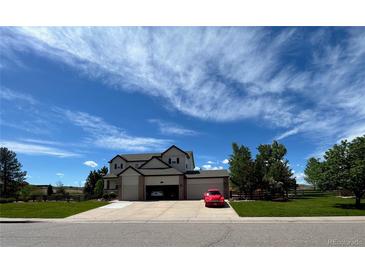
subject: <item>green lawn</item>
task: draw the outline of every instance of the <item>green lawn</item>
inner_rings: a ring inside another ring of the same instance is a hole
[[[346,199],[324,194],[318,194],[316,195],[306,195],[302,197],[285,202],[261,201],[234,201],[230,202],[231,205],[235,210],[239,216],[244,217],[290,217],[313,216],[365,216],[365,203],[362,203],[362,209],[355,209],[355,200],[351,198]]]
[[[104,202],[89,200],[91,201],[73,202],[36,202],[18,203],[14,203],[0,204],[0,217],[13,218],[62,218],[70,216],[79,213],[108,204]]]

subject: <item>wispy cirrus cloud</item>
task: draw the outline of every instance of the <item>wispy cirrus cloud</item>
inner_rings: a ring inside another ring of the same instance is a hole
[[[192,136],[197,135],[200,133],[196,131],[191,129],[188,129],[174,123],[168,122],[158,119],[148,119],[149,122],[157,125],[161,134],[168,135],[173,135]]]
[[[319,140],[336,141],[337,139],[364,133],[363,128],[365,124],[365,69],[365,30],[361,28],[322,28],[314,30],[295,28],[270,29],[265,28],[192,28],[13,28],[3,30],[0,44],[2,51],[30,50],[50,58],[67,63],[89,77],[99,79],[107,84],[122,90],[135,90],[164,100],[163,104],[182,113],[205,120],[222,121],[232,121],[242,119],[255,119],[263,121],[270,127],[278,128],[281,132],[275,137],[283,139],[296,134],[304,134]],[[342,33],[343,39],[334,42],[331,35],[334,31]]]
[[[2,86],[0,86],[0,100],[11,101],[19,101],[19,100],[33,105],[37,103],[37,100],[36,100],[31,96],[27,94],[13,91],[13,90],[7,88]]]
[[[31,96],[21,92],[2,87],[0,95],[2,99],[9,101],[14,101],[12,105],[27,108],[27,115],[19,121],[8,122],[3,119],[0,120],[0,126],[5,127],[9,127],[34,134],[39,135],[50,133],[50,128],[54,131],[61,131],[63,126],[70,123],[81,128],[87,135],[83,138],[87,145],[91,144],[101,148],[131,151],[159,150],[164,149],[172,143],[172,140],[136,136],[128,134],[126,131],[108,123],[101,118],[88,113],[68,110],[54,106],[45,105],[35,99]],[[81,153],[74,153],[64,149],[65,146],[72,147],[83,147],[82,143],[65,143],[52,140],[48,140],[32,138],[22,138],[21,140],[13,141],[3,141],[9,146],[20,153],[38,155],[51,155],[59,157],[68,157],[79,156]],[[9,106],[11,112],[12,107]]]
[[[86,138],[86,142],[101,148],[130,151],[136,151],[159,150],[166,148],[171,142],[171,140],[136,136],[131,135],[116,126],[110,124],[100,117],[83,112],[66,110],[58,108],[54,110],[58,112],[63,116],[76,126],[77,126],[89,134]]]
[[[5,147],[16,152],[17,153],[21,154],[36,155],[42,155],[53,156],[61,158],[74,157],[79,157],[82,155],[81,154],[73,152],[60,148],[48,145],[42,145],[38,143],[34,142],[15,141],[7,140],[0,140],[0,146]]]

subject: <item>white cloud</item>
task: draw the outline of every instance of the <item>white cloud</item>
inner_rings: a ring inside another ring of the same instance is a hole
[[[58,157],[62,158],[69,157],[76,157],[81,156],[80,154],[65,150],[50,146],[43,145],[32,143],[27,142],[13,141],[1,140],[0,142],[0,146],[6,147],[11,150],[15,151],[15,152],[20,154],[37,155],[45,155]]]
[[[60,113],[75,125],[82,128],[86,132],[90,134],[86,141],[99,147],[110,149],[134,151],[160,150],[167,147],[171,142],[171,140],[146,137],[142,137],[130,135],[121,129],[113,125],[109,124],[101,118],[84,112],[75,112],[68,110],[57,109]]]
[[[60,173],[56,173],[56,176],[60,177],[58,178],[63,178],[64,177],[64,173],[58,172]]]
[[[322,142],[332,143],[339,139],[347,129],[351,129],[348,135],[352,138],[364,132],[356,130],[365,126],[365,72],[363,68],[365,64],[365,31],[360,28],[352,28],[342,29],[346,37],[335,43],[330,42],[333,30],[324,28],[307,32],[299,28],[286,28],[279,31],[266,28],[211,28],[21,28],[4,30],[0,46],[2,50],[10,53],[16,50],[32,50],[49,58],[60,60],[76,68],[89,77],[98,79],[116,88],[135,90],[160,99],[163,105],[191,116],[206,120],[223,121],[252,118],[263,120],[273,127],[282,129],[283,133],[278,134],[277,138],[282,139],[295,134],[305,134]],[[121,139],[104,140],[108,146],[115,147],[114,143],[122,143],[122,147],[126,146]],[[305,58],[305,66],[297,66],[298,58]],[[307,48],[308,56],[304,56],[298,46]],[[138,140],[137,143],[144,142],[153,140]],[[132,147],[139,147],[132,143]],[[143,144],[139,149],[143,151]]]
[[[167,122],[157,119],[149,119],[148,121],[157,125],[159,128],[160,133],[167,135],[178,135],[191,136],[196,135],[199,133],[197,131],[190,129],[185,128],[174,123]]]
[[[294,172],[294,176],[296,179],[297,183],[305,183],[304,178],[305,175],[304,172],[296,172],[295,174]]]
[[[201,168],[203,170],[218,170],[225,169],[221,166],[213,166],[209,164],[204,164],[206,165],[202,165]]]
[[[90,160],[86,161],[83,163],[83,164],[90,167],[94,168],[98,166],[99,165],[95,162]]]
[[[2,100],[13,101],[15,100],[20,101],[18,100],[31,104],[36,104],[37,102],[31,95],[15,91],[2,86],[0,86],[0,99]]]
[[[225,159],[221,162],[224,164],[228,164],[229,162],[229,160],[227,159]]]
[[[208,159],[207,164],[214,164],[216,162],[214,162],[210,160],[209,161]]]

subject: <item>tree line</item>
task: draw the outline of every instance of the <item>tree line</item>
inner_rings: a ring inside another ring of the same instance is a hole
[[[296,188],[296,180],[287,160],[285,157],[287,150],[285,146],[275,141],[271,144],[262,144],[257,148],[258,152],[255,159],[252,156],[250,149],[246,146],[235,143],[232,144],[232,153],[229,158],[230,172],[230,179],[232,184],[236,186],[241,193],[245,194],[246,197],[252,198],[255,192],[259,190],[263,193],[267,199],[280,195],[284,198],[288,198],[289,190]]]
[[[43,194],[37,187],[29,185],[26,181],[27,172],[22,170],[22,166],[16,157],[16,153],[5,147],[0,147],[0,196],[12,198],[15,197],[19,197],[24,200],[28,200],[30,196],[42,196]],[[102,179],[108,172],[108,168],[104,166],[100,169],[91,171],[90,172],[86,179],[83,191],[87,198],[101,198],[103,194],[104,184]],[[51,196],[55,193],[59,195],[67,196],[66,190],[62,183],[58,181],[56,190],[55,192],[52,185],[48,185],[47,190],[47,196]]]
[[[313,157],[309,158],[304,172],[305,174],[305,179],[308,183],[313,185],[315,189],[323,190],[332,190],[340,188],[350,191],[355,195],[356,207],[360,207],[361,203],[361,199],[365,193],[365,135],[353,139],[352,141],[343,140],[340,144],[336,144],[325,152],[323,159]]]

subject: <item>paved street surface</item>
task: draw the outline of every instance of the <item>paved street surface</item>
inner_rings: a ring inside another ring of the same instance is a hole
[[[0,223],[0,234],[1,246],[365,246],[365,222],[329,223],[322,222],[316,223],[187,223],[83,223],[42,222],[38,223]]]

